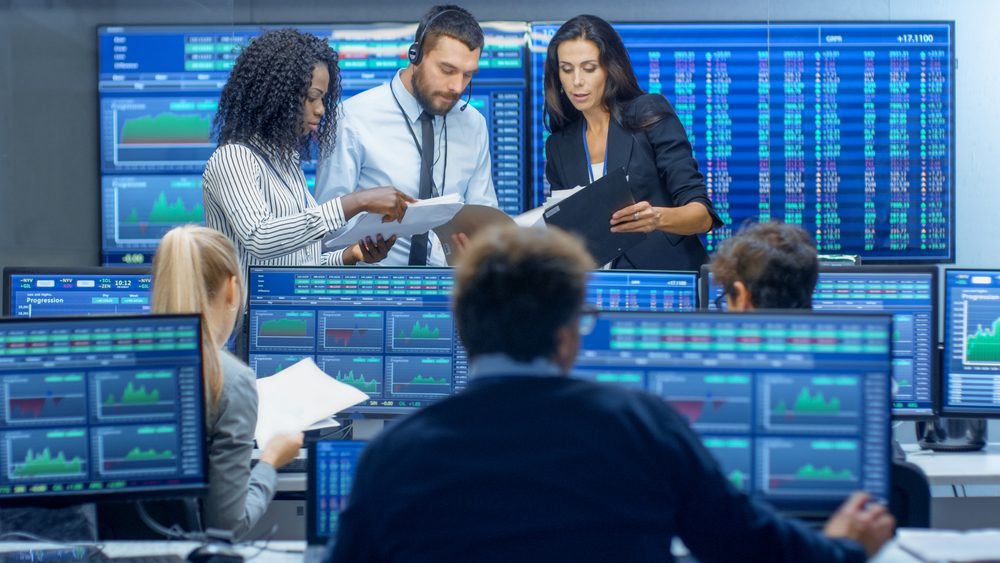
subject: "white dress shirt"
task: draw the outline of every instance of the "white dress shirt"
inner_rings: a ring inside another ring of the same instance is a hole
[[[405,89],[398,72],[391,82],[368,90],[349,99],[342,104],[335,147],[328,158],[321,161],[317,172],[316,197],[319,202],[325,202],[360,189],[390,185],[415,198],[419,197],[419,182],[421,159],[414,137],[421,139],[420,116],[423,110],[415,98]],[[493,183],[487,126],[483,116],[471,105],[461,112],[464,98],[447,114],[447,120],[440,116],[434,118],[435,139],[433,177],[437,195],[458,194],[465,203],[498,207]],[[382,264],[386,266],[404,266],[408,264],[410,238],[399,238]],[[431,232],[428,265],[446,266],[445,254],[435,234]],[[400,105],[393,99],[393,92]]]

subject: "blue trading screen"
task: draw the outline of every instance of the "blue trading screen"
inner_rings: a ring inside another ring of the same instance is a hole
[[[162,235],[177,224],[203,222],[201,173],[217,142],[211,136],[211,124],[221,90],[242,46],[266,28],[258,26],[131,26],[99,28],[100,147],[102,178],[102,250],[104,264],[148,263]],[[486,40],[470,104],[483,114],[489,126],[494,182],[500,207],[511,214],[521,213],[525,205],[522,187],[527,181],[525,106],[527,94],[525,59],[526,23],[483,23]],[[339,54],[344,99],[390,80],[397,70],[407,65],[406,51],[413,38],[416,24],[300,25],[300,29],[326,39]],[[304,162],[308,184],[314,185],[315,162]]]
[[[358,459],[367,443],[358,441],[345,441],[319,440],[310,451],[310,456],[315,456],[315,461],[310,457],[309,464],[315,463],[314,478],[316,483],[310,485],[309,492],[312,506],[308,509],[312,511],[311,517],[315,518],[315,525],[310,527],[310,534],[315,533],[316,538],[328,539],[336,535],[341,514],[346,507],[354,480]]]
[[[943,414],[961,414],[1000,417],[1000,307],[1000,270],[945,270],[945,308],[942,407]]]
[[[249,363],[259,377],[267,377],[309,356],[330,376],[365,392],[371,399],[351,411],[356,414],[383,415],[409,412],[465,388],[468,376],[468,359],[455,327],[450,307],[454,271],[447,268],[321,268],[251,267],[249,280]],[[668,311],[695,310],[697,302],[697,275],[693,272],[594,271],[588,283],[587,301],[599,309],[618,311]]]
[[[735,487],[773,503],[778,508],[796,511],[835,508],[851,491],[863,489],[882,499],[888,497],[890,336],[891,322],[888,316],[745,314],[737,315],[664,313],[602,313],[593,331],[584,336],[574,373],[615,375],[619,385],[644,390],[660,396],[690,421]]]
[[[10,300],[4,305],[10,316],[23,317],[62,316],[84,316],[108,314],[141,314],[150,312],[151,275],[147,273],[119,273],[112,270],[101,274],[47,273],[19,273],[10,275],[7,281]]]
[[[892,346],[893,364],[893,383],[892,412],[895,417],[926,417],[934,414],[933,396],[932,391],[935,371],[934,350],[937,340],[937,288],[936,267],[908,268],[898,270],[836,267],[821,271],[813,296],[813,310],[835,312],[874,311],[892,313],[894,326]],[[705,267],[702,272],[706,297],[703,301],[709,310],[727,309],[722,288],[713,282],[713,276]]]
[[[96,493],[178,493],[207,485],[203,405],[200,324],[199,316],[0,320],[0,503],[24,497],[89,495]]]
[[[389,415],[409,412],[462,389],[467,383],[468,361],[455,329],[449,303],[453,284],[452,270],[444,268],[251,268],[249,283],[249,363],[260,378],[271,375],[306,357],[311,357],[329,376],[364,391],[371,398],[350,410],[357,415]]]
[[[697,309],[697,300],[698,275],[694,272],[655,272],[623,270],[599,270],[592,273],[588,281],[586,302],[603,311],[693,311]]]
[[[953,258],[954,97],[953,27],[946,23],[885,23],[841,24],[617,24],[643,90],[662,94],[671,102],[687,132],[716,210],[726,224],[705,236],[710,251],[748,219],[778,219],[801,225],[814,235],[821,252],[857,254],[874,260],[947,260]],[[533,120],[532,130],[534,206],[541,203],[548,188],[544,178],[543,67],[547,46],[559,24],[534,24],[531,29]]]

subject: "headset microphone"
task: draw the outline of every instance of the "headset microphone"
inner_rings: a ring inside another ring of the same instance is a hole
[[[460,109],[460,111],[464,112],[465,110],[469,105],[471,100],[472,88],[472,81],[470,80],[467,90],[468,90],[467,98],[464,104]]]

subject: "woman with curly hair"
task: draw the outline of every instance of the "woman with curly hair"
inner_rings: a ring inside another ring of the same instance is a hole
[[[336,116],[335,108],[341,93],[338,57],[325,40],[293,29],[270,31],[253,40],[241,53],[224,88],[213,125],[219,144],[206,166],[203,178],[206,225],[223,232],[234,244],[243,273],[252,265],[336,265],[378,261],[385,257],[396,238],[362,241],[338,252],[322,253],[321,239],[361,211],[384,215],[383,221],[400,220],[411,198],[392,187],[380,187],[349,194],[319,205],[308,191],[299,159],[310,156],[312,146],[317,148],[321,157],[329,152],[335,142]]]

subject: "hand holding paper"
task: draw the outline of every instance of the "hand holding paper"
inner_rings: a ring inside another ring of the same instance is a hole
[[[355,388],[338,381],[321,371],[311,358],[307,358],[274,375],[257,380],[258,400],[258,416],[255,436],[259,447],[265,450],[271,439],[280,434],[297,433],[317,422],[367,399],[367,395]]]
[[[417,201],[408,205],[405,214],[399,223],[394,222],[384,223],[382,215],[370,213],[359,213],[342,229],[324,240],[324,247],[329,248],[337,248],[350,245],[369,236],[373,239],[380,234],[386,239],[394,235],[404,237],[426,232],[451,220],[463,205],[458,194],[450,194],[445,196]]]

